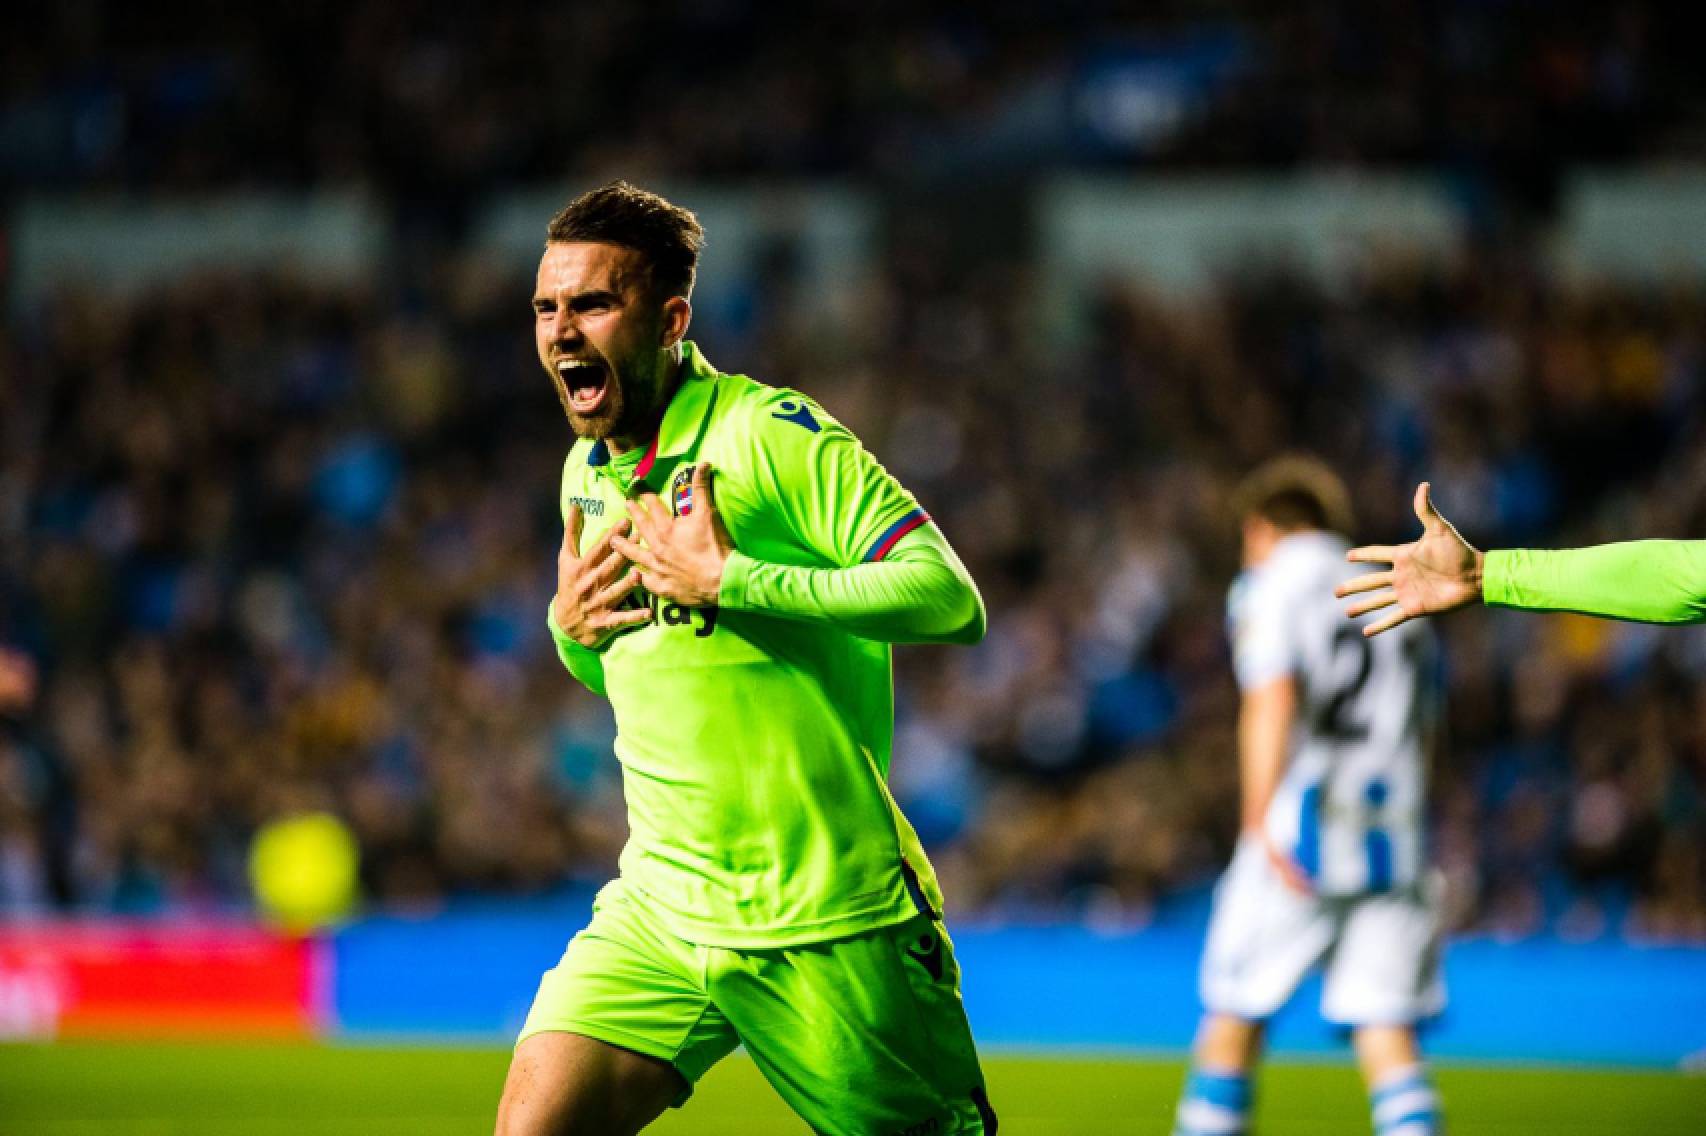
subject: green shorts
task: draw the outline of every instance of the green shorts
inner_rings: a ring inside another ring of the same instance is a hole
[[[695,945],[664,932],[618,879],[600,893],[590,924],[570,942],[559,964],[545,974],[518,1041],[547,1030],[575,1033],[672,1063],[691,1086],[717,1061],[742,1044],[783,1099],[818,1133],[852,1136],[944,1136],[997,1131],[959,991],[959,968],[943,925],[927,916],[834,941],[768,949],[730,949]]]

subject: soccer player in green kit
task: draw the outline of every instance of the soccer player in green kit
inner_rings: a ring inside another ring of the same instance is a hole
[[[1706,541],[1645,540],[1566,550],[1494,550],[1483,554],[1468,543],[1432,504],[1429,483],[1417,487],[1413,507],[1425,530],[1418,540],[1402,546],[1366,546],[1348,551],[1348,561],[1391,564],[1388,570],[1368,573],[1339,585],[1334,592],[1340,598],[1371,591],[1375,594],[1345,609],[1352,617],[1389,607],[1397,609],[1364,628],[1364,635],[1375,635],[1416,617],[1448,611],[1477,602],[1535,611],[1566,611],[1625,620],[1673,624],[1706,623]]]
[[[691,213],[621,181],[580,196],[552,220],[533,298],[538,353],[578,437],[564,465],[561,496],[565,533],[548,623],[566,667],[614,706],[630,831],[617,878],[600,891],[591,921],[542,980],[514,1054],[496,1121],[499,1136],[565,1133],[626,1136],[686,1099],[707,1068],[742,1043],[777,1092],[817,1132],[858,1136],[996,1132],[960,993],[958,964],[941,922],[941,894],[916,836],[886,790],[893,727],[892,642],[976,643],[986,630],[983,604],[965,568],[917,502],[836,422],[806,396],[717,371],[685,337],[701,229]]]

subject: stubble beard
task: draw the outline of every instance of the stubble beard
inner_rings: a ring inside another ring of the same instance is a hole
[[[623,388],[612,371],[606,376],[607,390],[604,403],[594,415],[580,415],[572,409],[567,388],[559,376],[554,375],[561,401],[572,430],[576,436],[597,441],[619,434],[626,423],[628,405]]]
[[[600,441],[612,438],[633,438],[648,425],[658,409],[655,384],[649,387],[619,375],[615,366],[606,360],[607,391],[603,405],[594,415],[577,414],[572,408],[566,383],[555,370],[548,369],[572,430],[577,437]],[[652,397],[644,397],[647,390],[652,391]]]

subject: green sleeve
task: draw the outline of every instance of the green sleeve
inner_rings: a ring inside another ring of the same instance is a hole
[[[799,545],[828,567],[843,567],[883,559],[901,537],[929,520],[917,501],[863,446],[857,438],[812,400],[792,390],[778,389],[752,404],[743,436],[747,444],[746,464],[765,510],[783,523]]]
[[[762,612],[787,618],[828,622],[861,637],[886,642],[933,642],[976,643],[987,629],[983,601],[965,567],[934,524],[924,524],[899,539],[884,559],[837,569],[824,569],[756,561],[736,551],[731,554],[724,569],[717,605],[726,610]]]
[[[561,660],[573,676],[593,692],[601,695],[605,694],[604,671],[601,652],[582,645],[560,630],[548,604],[547,625]]]
[[[1483,567],[1483,597],[1488,604],[1535,610],[1561,610],[1635,621],[1678,624],[1706,622],[1706,541],[1647,540],[1568,550],[1496,550],[1487,552]]]
[[[763,510],[776,518],[815,563],[808,566],[759,561],[737,552],[730,557],[719,593],[719,607],[836,624],[862,637],[888,642],[975,642],[983,636],[986,619],[982,601],[966,569],[914,497],[868,452],[854,435],[810,399],[792,390],[775,390],[754,404],[744,435],[748,442],[747,464]]]

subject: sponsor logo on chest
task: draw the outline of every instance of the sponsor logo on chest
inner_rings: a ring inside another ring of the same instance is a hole
[[[708,638],[715,630],[719,609],[715,606],[691,608],[669,602],[664,602],[654,596],[650,597],[656,623],[664,627],[692,627],[696,638]]]
[[[641,587],[636,587],[618,607],[625,610],[636,610],[649,607],[653,613],[653,622],[627,632],[627,634],[640,634],[651,628],[665,629],[690,628],[696,638],[705,639],[714,634],[720,610],[715,605],[693,608],[663,600]]]

